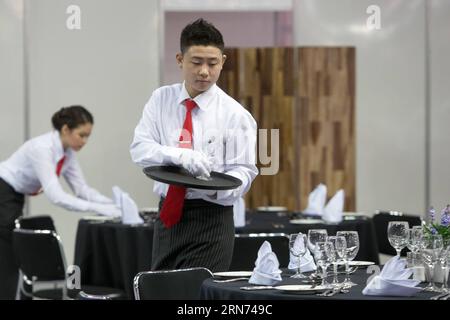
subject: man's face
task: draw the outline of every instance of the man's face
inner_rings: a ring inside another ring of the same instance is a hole
[[[178,53],[176,57],[178,63],[182,70],[187,90],[192,98],[208,90],[218,79],[226,58],[218,47],[195,45],[190,47],[184,54]]]

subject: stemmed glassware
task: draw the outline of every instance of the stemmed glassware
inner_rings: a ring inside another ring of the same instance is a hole
[[[387,231],[388,240],[391,245],[396,251],[400,258],[401,250],[407,246],[409,237],[409,226],[408,222],[404,221],[389,221]]]
[[[307,239],[306,235],[302,233],[297,233],[299,234],[291,234],[290,236],[289,245],[290,253],[295,257],[298,259],[298,263],[296,272],[295,274],[290,277],[292,278],[307,278],[306,276],[301,273],[301,259],[305,254],[307,250]]]
[[[409,236],[407,246],[409,250],[415,254],[419,252],[420,247],[420,243],[422,240],[423,232],[423,228],[420,226],[414,226],[407,232],[409,232]]]
[[[328,234],[326,229],[311,229],[309,230],[308,231],[308,247],[311,252],[314,252],[315,246],[317,242],[326,242],[326,241]]]
[[[322,281],[321,285],[325,287],[329,287],[329,285],[326,281],[327,273],[327,269],[330,264],[336,259],[335,254],[332,242],[317,242],[313,251],[316,263],[322,270]]]
[[[334,275],[332,284],[335,288],[339,284],[337,275],[338,273],[337,269],[338,263],[344,261],[344,259],[346,252],[347,246],[345,237],[341,236],[328,236],[327,241],[332,243],[334,248],[335,254],[335,259],[333,262],[333,269]]]
[[[345,254],[344,259],[346,274],[343,284],[344,287],[349,287],[357,285],[350,280],[350,276],[349,261],[353,260],[356,256],[359,250],[359,236],[357,231],[338,231],[335,236],[341,236],[345,238],[346,242],[346,250]]]
[[[443,273],[443,283],[441,289],[442,293],[450,293],[450,291],[448,287],[448,278],[449,272],[448,272],[450,256],[450,244],[446,244],[448,245],[442,249],[439,258],[440,263]]]
[[[311,253],[314,254],[316,244],[319,242],[326,242],[326,241],[328,234],[326,229],[311,229],[309,230],[308,231],[308,247]],[[310,275],[312,277],[316,277],[318,276],[317,272],[315,272]]]
[[[429,280],[429,285],[423,289],[429,291],[439,291],[435,285],[434,280],[434,270],[435,266],[438,261],[442,251],[443,247],[443,239],[441,235],[434,234],[436,235],[427,235],[422,238],[420,253],[424,262],[427,266],[427,277]]]

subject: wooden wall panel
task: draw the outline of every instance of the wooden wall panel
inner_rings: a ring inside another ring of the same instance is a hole
[[[309,48],[253,48],[227,49],[225,53],[228,57],[218,85],[246,107],[256,119],[259,129],[279,129],[280,139],[279,173],[271,176],[258,175],[246,197],[247,208],[270,205],[287,207],[291,210],[302,210],[306,205],[309,192],[320,182],[327,184],[329,198],[342,187],[346,195],[345,210],[355,211],[355,139],[354,130],[355,72],[355,48],[307,47]]]

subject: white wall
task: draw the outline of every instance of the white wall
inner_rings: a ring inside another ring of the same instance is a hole
[[[91,0],[27,0],[29,41],[31,136],[38,135],[51,129],[50,117],[62,106],[73,104],[83,104],[93,113],[95,120],[94,130],[89,142],[77,155],[89,184],[105,194],[111,196],[111,187],[116,184],[130,193],[140,207],[154,206],[156,200],[152,192],[153,183],[131,162],[129,151],[134,129],[141,115],[143,108],[151,93],[159,84],[158,51],[158,1],[134,0],[131,6],[129,1]],[[44,195],[30,199],[30,210],[32,214],[51,213],[56,221],[56,226],[63,240],[68,261],[72,261],[77,221],[82,214],[64,210],[52,205]],[[70,30],[66,28],[66,8],[70,5],[78,5],[81,9],[81,30]]]
[[[161,3],[163,10],[168,11],[232,11],[236,12],[241,11],[281,11],[290,10],[292,7],[293,0],[235,0],[201,0],[203,1],[195,0],[161,0]]]
[[[371,213],[377,209],[393,209],[411,213],[422,213],[425,207],[425,109],[424,0],[341,0],[337,1],[321,0],[296,0],[294,8],[295,46],[355,46],[357,59],[356,68],[356,184],[357,210]],[[365,9],[372,4],[378,4],[381,9],[381,29],[370,31],[366,28],[366,20],[369,16]]]
[[[24,126],[24,102],[23,61],[23,26],[22,22],[23,12],[22,8],[23,0],[0,0],[0,161],[6,159],[24,140],[25,131]]]
[[[430,152],[431,176],[430,183],[430,205],[434,205],[438,211],[450,202],[450,97],[450,93],[449,89],[450,81],[450,21],[449,17],[450,9],[450,1],[446,0],[431,0],[430,5],[430,61],[431,71],[430,82],[431,86],[430,95],[431,99]]]

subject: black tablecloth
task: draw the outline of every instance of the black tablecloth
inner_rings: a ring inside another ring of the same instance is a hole
[[[148,225],[126,225],[119,223],[102,223],[83,220],[79,221],[76,239],[75,256],[74,260],[75,264],[80,267],[82,284],[86,284],[113,287],[125,290],[126,294],[130,299],[134,299],[133,288],[133,280],[135,275],[142,271],[149,271],[151,266],[151,259],[153,235],[153,227]]]
[[[81,280],[82,284],[114,287],[124,290],[130,299],[133,299],[133,280],[135,275],[142,271],[149,271],[151,267],[151,258],[153,234],[153,225],[126,225],[119,223],[80,220],[76,238],[75,257],[73,262],[81,268]],[[334,235],[337,230],[357,230],[360,238],[360,250],[355,260],[366,260],[378,263],[378,254],[372,220],[368,218],[359,218],[355,220],[344,221],[338,225],[326,224],[318,224],[298,225],[289,223],[289,217],[285,215],[258,213],[248,213],[247,217],[248,225],[242,228],[236,228],[236,233],[272,232],[295,233],[301,231],[306,233],[309,228],[326,228],[329,233]]]
[[[359,285],[350,288],[350,293],[342,294],[342,293],[329,297],[320,297],[315,294],[308,294],[288,293],[273,289],[260,290],[254,291],[248,291],[240,289],[240,287],[247,286],[253,286],[245,280],[241,281],[226,283],[215,283],[212,279],[208,279],[203,282],[201,289],[201,299],[208,300],[404,300],[426,300],[437,294],[433,292],[420,292],[412,297],[399,297],[377,296],[366,296],[361,293],[364,288],[367,280],[372,274],[368,274],[366,268],[361,268],[351,275],[351,280]],[[290,272],[283,272],[282,276],[283,280],[275,285],[295,285],[304,284],[300,280],[289,278]],[[340,275],[339,281],[344,280]]]
[[[272,213],[248,212],[246,216],[246,226],[238,228],[236,228],[236,232],[241,234],[246,233],[278,232],[288,234],[301,232],[306,233],[310,229],[326,229],[329,235],[335,235],[337,231],[341,230],[358,231],[360,242],[360,248],[355,260],[372,261],[379,264],[378,248],[374,226],[371,218],[362,216],[352,216],[344,217],[345,220],[338,224],[328,224],[324,223],[310,224],[292,224],[288,221],[292,218],[292,214],[286,213]]]

